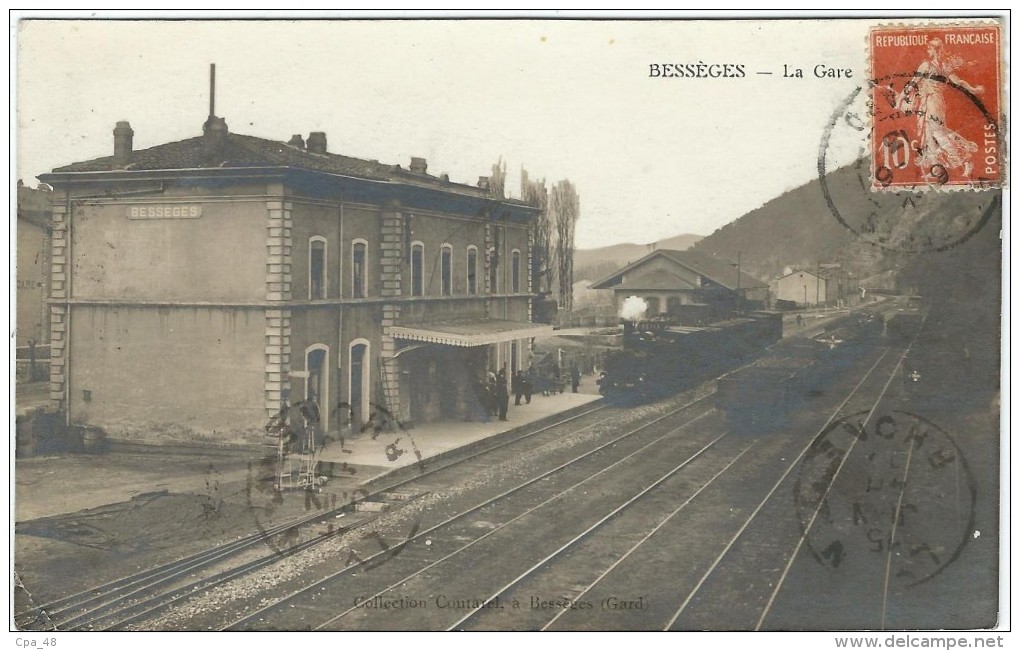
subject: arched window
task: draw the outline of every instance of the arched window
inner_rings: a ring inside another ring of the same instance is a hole
[[[326,282],[327,248],[326,239],[321,236],[310,236],[309,241],[308,294],[309,300],[326,299]]]
[[[411,257],[410,261],[411,271],[411,292],[412,296],[424,296],[424,244],[421,242],[413,242],[411,246]]]
[[[305,383],[304,402],[309,403],[314,402],[314,408],[309,405],[299,411],[308,425],[314,425],[321,433],[329,430],[329,366],[327,362],[329,355],[329,347],[323,344],[314,344],[305,349],[305,370],[306,374]]]
[[[451,244],[443,244],[441,248],[441,294],[444,296],[450,296],[453,292],[452,250]]]
[[[467,294],[478,294],[477,276],[478,256],[478,250],[476,246],[470,245],[467,249],[467,265],[466,269],[467,281]]]
[[[511,293],[519,293],[521,285],[520,281],[521,277],[521,254],[520,250],[514,249],[511,254]]]
[[[501,226],[494,226],[492,231],[493,243],[491,250],[489,252],[489,289],[490,293],[499,293],[500,289],[500,277],[499,268],[503,251],[502,250],[503,232]]]
[[[367,241],[363,239],[357,239],[352,242],[352,294],[354,298],[364,298],[368,295],[367,248]]]
[[[363,426],[370,417],[371,366],[369,352],[369,343],[367,339],[359,338],[351,342],[349,346],[349,354],[348,401],[352,414],[352,423],[355,428]]]

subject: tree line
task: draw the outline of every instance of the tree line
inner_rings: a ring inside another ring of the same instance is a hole
[[[573,308],[574,257],[576,224],[580,217],[580,201],[575,185],[565,178],[548,187],[545,178],[533,179],[522,166],[520,178],[520,198],[527,204],[541,210],[535,225],[532,253],[532,289],[537,293],[550,293],[557,298],[559,306],[569,311]],[[492,167],[492,174],[489,178],[489,191],[497,198],[506,198],[506,162],[500,158]]]

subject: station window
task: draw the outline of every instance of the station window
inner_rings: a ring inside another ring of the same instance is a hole
[[[420,242],[414,242],[411,247],[411,259],[410,263],[411,269],[411,294],[414,296],[424,296],[424,290],[423,282],[424,278],[424,245]]]
[[[502,248],[502,228],[496,225],[493,229],[493,245],[490,252],[489,263],[489,289],[490,293],[498,293],[500,289],[499,275],[500,256]]]
[[[477,270],[478,254],[477,247],[472,245],[467,248],[467,294],[477,294]]]
[[[309,278],[308,282],[309,294],[309,300],[323,299],[326,298],[326,239],[320,236],[312,236],[309,240]]]
[[[367,242],[364,240],[355,240],[352,245],[352,274],[353,298],[365,298],[367,295]]]
[[[660,309],[660,301],[659,297],[646,297],[647,307],[648,305],[646,315],[650,317],[659,315],[661,310]]]
[[[453,282],[452,267],[452,246],[448,244],[444,244],[441,249],[441,293],[445,296],[449,296],[453,294],[452,286]]]

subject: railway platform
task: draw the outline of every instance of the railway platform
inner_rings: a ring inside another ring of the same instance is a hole
[[[600,399],[600,395],[581,391],[548,396],[534,395],[530,404],[515,406],[511,400],[506,422],[493,417],[489,422],[440,421],[423,424],[412,428],[379,433],[363,432],[349,440],[330,440],[315,453],[320,471],[334,477],[357,478],[359,486],[368,485],[394,473],[408,471],[415,465],[428,463],[503,435],[511,433],[524,426],[539,425],[544,421],[555,419]],[[588,386],[581,389],[592,389],[595,380],[586,376]],[[293,460],[296,465],[308,457],[302,456]]]
[[[19,523],[128,502],[154,494],[191,494],[229,497],[244,489],[250,463],[257,462],[248,452],[238,451],[231,454],[222,450],[205,456],[196,449],[186,453],[151,446],[144,450],[114,451],[98,454],[64,454],[17,459],[13,484],[15,521]],[[426,423],[404,431],[359,434],[341,444],[337,441],[327,443],[317,454],[319,474],[325,472],[333,475],[323,488],[328,493],[334,485],[350,491],[407,469],[418,463],[427,463],[521,428],[579,409],[601,398],[593,394],[594,380],[588,375],[581,388],[589,393],[566,393],[546,397],[535,395],[530,405],[510,406],[507,421]],[[299,472],[303,457],[294,454],[291,461],[295,474]],[[420,462],[414,450],[421,454]]]

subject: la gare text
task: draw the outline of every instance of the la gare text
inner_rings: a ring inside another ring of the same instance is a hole
[[[744,78],[750,73],[744,64],[697,62],[699,63],[649,63],[649,78]],[[833,67],[822,62],[806,69],[785,63],[777,76],[784,78],[801,79],[811,77],[822,79],[849,79],[854,77],[852,68]],[[774,75],[772,70],[763,70],[752,73],[760,75]]]

